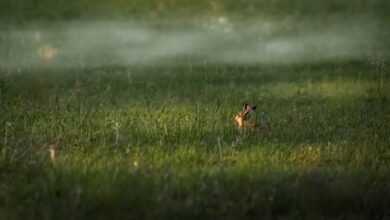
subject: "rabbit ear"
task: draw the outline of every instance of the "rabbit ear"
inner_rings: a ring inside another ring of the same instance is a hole
[[[246,111],[248,107],[248,104],[246,103],[244,104],[243,105],[243,111]]]

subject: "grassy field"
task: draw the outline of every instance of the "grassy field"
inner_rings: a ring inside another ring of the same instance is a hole
[[[3,70],[0,80],[0,219],[7,219],[175,219],[198,218],[309,219],[327,218],[346,219],[384,219],[389,216],[390,198],[390,127],[389,78],[386,70],[367,63],[347,62],[280,66],[266,65],[207,65],[107,67],[76,69],[39,69]],[[266,112],[273,128],[270,134],[237,131],[232,119],[244,102],[257,104],[259,112]],[[60,148],[58,158],[54,163],[49,159],[48,144],[57,141]]]
[[[330,0],[324,1],[244,0],[0,0],[0,220],[40,219],[268,219],[390,219],[390,30],[390,0]],[[232,119],[245,102],[257,105],[256,114],[267,116],[272,129],[267,133],[237,129]],[[50,158],[50,146],[58,147],[56,160]]]

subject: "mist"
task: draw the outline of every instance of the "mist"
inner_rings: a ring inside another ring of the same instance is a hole
[[[143,23],[125,22],[72,22],[53,24],[48,27],[44,24],[37,24],[22,28],[14,27],[1,32],[1,67],[9,68],[52,67],[56,68],[75,67],[97,67],[111,65],[159,65],[173,63],[177,64],[186,62],[197,63],[250,64],[275,64],[308,63],[327,61],[354,60],[366,59],[373,47],[379,43],[377,34],[381,31],[375,26],[375,22],[369,19],[351,19],[347,21],[339,21],[333,25],[311,26],[304,22],[298,23],[283,21],[258,20],[247,22],[235,22],[227,17],[222,16],[209,19],[196,25],[163,28]]]

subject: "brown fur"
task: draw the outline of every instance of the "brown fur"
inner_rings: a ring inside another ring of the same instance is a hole
[[[234,116],[234,121],[238,128],[241,129],[246,129],[257,130],[263,133],[269,133],[271,129],[270,130],[270,125],[267,120],[265,116],[265,113],[262,113],[261,117],[262,115],[261,121],[252,120],[248,120],[250,119],[250,113],[254,112],[257,106],[253,106],[248,104],[244,104],[243,106],[243,110],[238,113]]]
[[[248,121],[249,117],[249,113],[253,112],[256,108],[256,106],[252,106],[248,104],[244,104],[243,106],[243,110],[236,115],[235,114],[234,120],[236,124],[239,128],[253,128],[257,127],[257,123],[255,122],[250,122]]]

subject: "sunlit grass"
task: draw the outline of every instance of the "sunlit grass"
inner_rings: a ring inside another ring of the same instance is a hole
[[[301,82],[286,82],[271,84],[260,88],[265,93],[271,95],[275,97],[286,98],[292,98],[298,96],[314,96],[320,98],[337,98],[341,99],[346,98],[358,98],[364,96],[368,92],[378,86],[378,82],[368,82],[364,80],[360,80],[344,79],[340,80],[334,79],[336,80],[325,80],[318,82],[313,82],[309,80]]]
[[[270,216],[306,217],[311,214],[315,216],[339,216],[348,213],[366,216],[373,207],[379,207],[379,212],[384,212],[389,197],[385,188],[388,179],[390,130],[387,118],[390,112],[387,85],[378,90],[376,75],[355,74],[355,65],[340,65],[336,74],[325,65],[321,68],[275,68],[256,67],[246,68],[217,66],[193,68],[113,68],[63,72],[48,71],[14,73],[1,76],[1,92],[2,96],[0,138],[0,199],[0,217],[7,219],[19,219],[27,216],[34,219],[46,219],[71,217],[76,219],[117,217],[154,218],[170,218],[178,213],[182,217],[195,216],[209,218],[224,216],[241,217],[261,216],[265,213]],[[234,126],[233,117],[245,102],[256,104],[259,111],[268,114],[271,124],[271,133],[267,134],[240,131]],[[48,145],[57,141],[59,145],[56,160],[50,161]],[[371,71],[366,66],[358,71]]]

